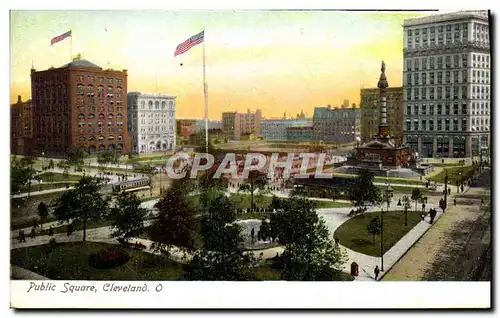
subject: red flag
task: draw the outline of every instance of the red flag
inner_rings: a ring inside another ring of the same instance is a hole
[[[54,37],[51,41],[51,47],[54,44],[63,40],[66,38],[71,37],[72,30],[71,32],[71,30],[61,35]]]
[[[203,31],[193,36],[184,42],[178,45],[175,51],[174,56],[175,57],[176,56],[184,53],[194,46],[198,45],[204,41],[204,31]]]

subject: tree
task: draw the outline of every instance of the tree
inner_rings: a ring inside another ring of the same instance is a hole
[[[182,186],[170,186],[165,192],[163,196],[156,205],[159,211],[159,215],[149,229],[149,238],[155,242],[152,246],[153,249],[160,251],[170,256],[170,250],[173,245],[184,251],[191,251],[195,249],[196,226],[196,211],[188,200],[187,195]]]
[[[261,224],[259,229],[261,236],[262,240],[267,240],[271,235],[271,226],[269,221],[268,221],[266,216],[264,216],[261,221]]]
[[[361,209],[365,209],[367,204],[378,205],[382,199],[380,191],[374,184],[374,176],[372,172],[363,168],[350,186],[348,191],[350,198],[356,208]]]
[[[55,165],[54,164],[53,158],[52,160],[51,158],[48,165],[48,169],[53,169]]]
[[[259,189],[260,191],[265,190],[268,182],[266,173],[256,170],[250,170],[248,177],[240,187],[239,191],[249,192],[251,199],[251,211],[253,211],[255,206],[254,199],[254,192]]]
[[[113,237],[122,237],[126,241],[135,235],[144,228],[144,222],[148,213],[148,210],[140,207],[141,202],[135,194],[128,192],[121,192],[116,198],[113,206],[110,210],[108,217],[114,230],[112,234]]]
[[[87,222],[90,220],[96,220],[101,218],[107,214],[108,200],[101,195],[100,192],[102,185],[99,180],[90,176],[83,176],[79,181],[75,188],[68,191],[63,192],[60,197],[56,200],[54,211],[56,218],[61,222],[73,220],[80,220],[83,224],[83,241],[86,241],[86,232]]]
[[[202,248],[196,251],[190,264],[192,269],[187,275],[191,280],[224,280],[228,281],[249,280],[250,278],[244,253],[243,238],[240,225],[234,223],[236,215],[233,204],[224,193],[220,193],[208,202],[206,209],[208,213],[202,217],[201,235],[203,240],[203,244]]]
[[[49,212],[48,207],[44,202],[40,202],[37,208],[37,212],[39,217],[40,217],[40,224],[42,228],[43,226],[44,221],[48,216]]]
[[[405,195],[404,197],[403,195],[402,201],[405,214],[405,224],[403,225],[407,226],[408,224],[408,211],[411,207],[411,202],[409,197]]]
[[[70,166],[79,167],[84,165],[84,160],[87,156],[87,154],[83,149],[79,148],[73,148],[75,149],[70,149],[66,154],[66,160],[68,165]]]
[[[379,217],[378,216],[374,218],[373,218],[367,226],[367,229],[368,233],[372,234],[373,238],[373,244],[375,244],[375,236],[380,234],[381,232],[381,222]]]
[[[32,177],[35,173],[33,166],[34,161],[32,157],[24,157],[20,159],[16,158],[11,159],[10,174],[10,183],[11,193],[14,194],[20,192],[22,188],[28,185],[28,198],[31,190],[31,181]]]
[[[345,254],[340,249],[336,248],[334,243],[330,236],[328,229],[324,220],[317,215],[315,202],[299,197],[293,197],[285,201],[282,201],[277,211],[274,224],[279,242],[284,245],[285,250],[282,255],[282,261],[283,269],[280,277],[285,280],[299,280],[303,281],[320,280],[334,280],[338,279],[338,274],[346,260]]]
[[[418,212],[418,203],[421,198],[422,198],[422,194],[419,188],[414,188],[412,191],[411,198],[414,202],[415,200],[415,207],[416,207],[415,211]]]

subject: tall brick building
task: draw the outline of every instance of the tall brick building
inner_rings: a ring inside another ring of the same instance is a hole
[[[378,134],[378,127],[380,119],[380,109],[378,105],[380,98],[380,88],[369,88],[367,89],[361,89],[361,102],[360,106],[361,112],[361,138],[362,142],[367,142],[372,140],[373,135]],[[403,143],[403,137],[404,111],[403,91],[403,87],[394,87],[386,89],[387,99],[387,120],[391,135],[397,143]]]
[[[249,109],[247,113],[229,112],[222,112],[222,118],[223,130],[231,139],[240,140],[242,134],[252,134],[261,135],[261,124],[262,114],[260,109],[257,109],[253,114]]]
[[[127,71],[105,70],[93,63],[83,59],[77,59],[59,68],[52,68],[42,71],[31,70],[32,94],[34,121],[34,151],[39,154],[44,151],[46,155],[63,156],[69,149],[80,148],[91,154],[96,152],[116,150],[121,153],[130,153],[130,142],[127,130],[127,112],[126,108],[127,88]]]
[[[31,151],[33,147],[32,140],[33,142],[33,108],[32,101],[27,99],[24,103],[19,95],[17,103],[11,105],[10,110],[11,135],[10,144],[12,154],[21,155],[32,155]]]

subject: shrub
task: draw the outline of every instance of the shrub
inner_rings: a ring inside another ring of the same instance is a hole
[[[130,257],[124,250],[115,248],[109,248],[95,253],[90,256],[90,263],[94,268],[101,269],[108,269],[118,267],[128,262]]]
[[[49,242],[45,247],[45,252],[48,253],[52,252],[55,248],[57,244],[56,240],[55,238],[51,238],[49,241]]]

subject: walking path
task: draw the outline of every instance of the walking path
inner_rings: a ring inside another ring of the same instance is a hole
[[[385,266],[387,271],[425,231],[430,226],[426,221],[422,221],[406,235],[392,248],[384,254]],[[341,245],[341,248],[345,250],[348,260],[342,270],[349,273],[351,263],[356,262],[359,266],[359,275],[354,280],[372,280],[372,275],[374,267],[380,263],[380,258],[366,255],[347,248]],[[27,237],[26,242],[19,243],[16,237],[11,240],[11,249],[48,244],[51,238],[55,238],[58,243],[81,241],[83,238],[83,231],[76,231],[70,237],[64,233],[58,233],[52,236],[45,235],[34,238]],[[333,233],[341,224],[350,219],[348,215],[350,208],[326,208],[322,209],[318,209],[318,214],[324,217],[331,233]],[[100,242],[112,244],[119,244],[117,240],[110,237],[111,230],[110,227],[99,227],[101,228],[87,229],[86,238],[89,241]],[[283,247],[276,247],[265,250],[254,251],[255,255],[263,253],[264,258],[270,258],[283,251]],[[185,262],[190,258],[174,247],[172,250],[172,257],[178,261]],[[131,238],[129,242],[140,242],[146,246],[149,247],[153,242],[149,240],[135,238]],[[371,207],[366,213],[378,212],[379,208]],[[148,249],[144,250],[150,253],[154,252]],[[430,204],[428,208],[436,207]],[[437,214],[436,218],[440,217],[441,213]],[[49,223],[43,225],[46,229]],[[394,206],[391,210],[397,210]]]
[[[451,230],[458,223],[468,220],[474,220],[481,214],[480,209],[480,199],[475,199],[477,205],[460,205],[462,193],[458,194],[452,191],[452,197],[457,197],[457,207],[449,202],[449,207],[440,219],[416,243],[395,265],[382,279],[386,281],[418,281],[425,277],[426,271],[432,267],[433,263],[437,258],[439,252],[449,244]],[[491,193],[488,188],[478,187],[468,187],[464,191],[465,195],[478,195],[487,197]],[[469,201],[474,199],[465,199]]]

